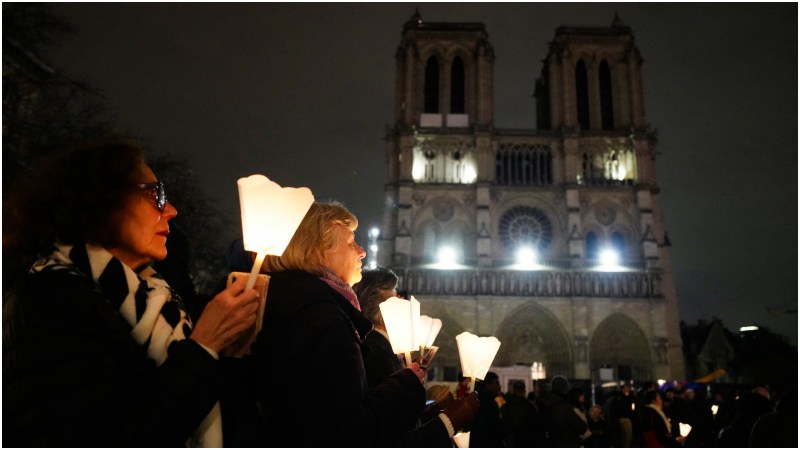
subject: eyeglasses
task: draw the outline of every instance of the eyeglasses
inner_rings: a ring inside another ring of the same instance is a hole
[[[139,188],[147,191],[152,195],[156,202],[156,205],[159,211],[163,212],[167,202],[169,202],[165,192],[165,188],[163,183],[159,181],[156,182],[137,184]]]

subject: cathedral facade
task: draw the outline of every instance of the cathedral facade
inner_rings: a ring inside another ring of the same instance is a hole
[[[663,228],[655,168],[657,135],[645,120],[641,57],[630,28],[615,17],[610,27],[561,27],[556,30],[535,88],[537,115],[535,129],[509,130],[494,127],[494,51],[483,23],[425,23],[417,12],[404,26],[396,57],[394,123],[385,136],[388,167],[385,212],[378,241],[378,264],[392,268],[400,277],[399,287],[420,300],[422,314],[442,319],[444,325],[436,342],[440,349],[429,371],[434,380],[452,380],[460,370],[454,336],[464,331],[498,338],[502,343],[493,365],[498,367],[544,365],[548,377],[559,374],[576,379],[614,378],[620,380],[682,379],[684,374],[675,285],[670,263],[670,245]]]

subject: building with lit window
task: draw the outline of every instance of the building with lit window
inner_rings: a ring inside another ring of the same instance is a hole
[[[494,51],[483,23],[431,23],[416,13],[403,27],[402,40],[396,52],[395,121],[386,136],[388,171],[385,214],[377,240],[379,264],[390,267],[401,277],[400,286],[421,301],[423,314],[442,319],[443,328],[436,342],[440,347],[430,374],[436,380],[454,379],[460,369],[454,337],[462,331],[495,336],[502,342],[494,366],[543,363],[548,376],[559,374],[578,379],[596,379],[611,372],[615,379],[673,379],[684,377],[675,285],[672,275],[668,240],[663,228],[655,168],[657,134],[645,120],[641,57],[630,28],[616,17],[610,27],[560,27],[556,31],[535,89],[537,122],[531,130],[501,129],[494,125]]]

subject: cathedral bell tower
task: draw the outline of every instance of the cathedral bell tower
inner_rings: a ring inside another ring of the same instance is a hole
[[[558,27],[535,86],[537,130],[505,130],[494,124],[493,79],[494,52],[483,23],[426,23],[417,11],[404,25],[396,55],[394,123],[386,132],[387,175],[385,211],[379,239],[379,265],[391,267],[400,277],[400,287],[420,299],[423,313],[443,320],[433,378],[450,380],[459,366],[453,338],[462,331],[495,336],[503,343],[494,366],[543,363],[549,374],[593,380],[612,371],[616,379],[682,378],[684,370],[677,312],[677,298],[662,218],[655,169],[657,134],[645,120],[641,56],[631,29],[616,16],[610,27]]]

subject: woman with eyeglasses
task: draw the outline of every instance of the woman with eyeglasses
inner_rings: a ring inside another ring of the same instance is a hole
[[[112,138],[75,147],[52,158],[32,174],[32,178],[11,200],[4,214],[4,261],[33,261],[26,274],[13,282],[13,290],[4,294],[3,327],[3,446],[66,447],[124,447],[222,446],[219,400],[222,379],[219,357],[255,324],[258,293],[244,289],[245,278],[234,284],[211,300],[195,324],[186,314],[179,297],[149,264],[165,257],[170,222],[178,212],[168,200],[164,187],[143,159],[143,149],[132,140]]]

